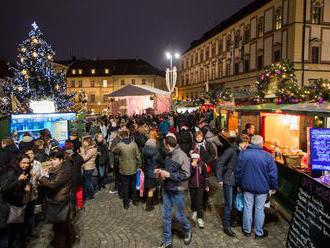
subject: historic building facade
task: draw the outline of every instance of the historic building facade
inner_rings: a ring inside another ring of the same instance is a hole
[[[205,33],[199,40],[192,42],[190,47],[183,55],[179,66],[178,99],[189,99],[197,97],[202,92],[214,85],[220,85],[233,92],[252,91],[255,84],[256,77],[261,69],[266,66],[286,58],[295,63],[297,80],[300,85],[305,85],[318,78],[330,78],[330,0],[259,0],[253,2],[219,24],[214,28]]]
[[[111,60],[75,60],[70,63],[67,72],[67,93],[75,92],[75,102],[79,102],[79,95],[83,92],[87,97],[87,106],[89,111],[96,112],[100,112],[108,107],[109,100],[106,95],[130,84],[145,85],[161,89],[165,89],[166,85],[163,73],[153,66],[141,59],[115,59]]]

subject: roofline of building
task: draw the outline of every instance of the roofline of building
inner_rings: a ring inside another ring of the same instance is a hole
[[[190,46],[183,54],[183,55],[187,53],[201,44],[215,36],[226,29],[239,21],[257,10],[272,1],[273,0],[256,0],[254,1],[248,5],[242,8],[228,18],[222,21],[213,28],[203,34],[201,38],[192,42],[191,42]]]

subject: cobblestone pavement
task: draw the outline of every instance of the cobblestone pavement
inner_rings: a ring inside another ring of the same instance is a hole
[[[95,199],[86,203],[85,207],[79,214],[75,222],[77,234],[77,241],[74,247],[78,248],[93,247],[112,247],[135,248],[148,248],[157,247],[162,237],[162,213],[160,203],[153,212],[144,212],[145,204],[141,204],[137,207],[132,205],[128,210],[124,210],[121,201],[116,194],[109,194],[107,189],[97,193]],[[230,247],[263,248],[268,247],[273,248],[284,247],[289,224],[280,217],[275,221],[266,224],[265,228],[269,231],[269,237],[265,239],[256,241],[253,236],[248,238],[244,237],[240,231],[240,227],[233,228],[237,235],[237,238],[231,238],[223,234],[220,213],[223,206],[223,200],[222,192],[217,185],[213,183],[210,201],[212,209],[205,212],[205,228],[200,230],[197,226],[193,228],[193,238],[189,247]],[[52,235],[51,225],[44,224],[39,226],[39,239],[30,242],[29,247],[50,247],[49,245]],[[174,224],[175,233],[173,243],[173,247],[188,247],[183,244],[182,238],[180,238],[179,225]],[[186,208],[189,217],[191,214],[190,209]]]

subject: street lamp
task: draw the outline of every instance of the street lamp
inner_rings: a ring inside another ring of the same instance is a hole
[[[167,88],[170,93],[171,107],[171,109],[173,109],[172,94],[175,88],[177,80],[177,68],[174,66],[173,68],[173,57],[174,59],[178,59],[180,58],[180,54],[176,52],[176,53],[173,54],[169,52],[165,52],[167,53],[165,54],[167,59],[170,60],[170,68],[166,68],[166,82]]]

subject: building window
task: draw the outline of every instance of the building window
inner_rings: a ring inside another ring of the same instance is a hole
[[[263,55],[259,55],[257,58],[257,69],[260,70],[263,68]]]
[[[108,80],[104,79],[102,82],[102,84],[104,88],[108,86]]]
[[[226,43],[226,51],[229,52],[231,47],[231,37],[230,34],[227,38]]]
[[[90,82],[91,87],[95,87],[95,81],[93,80],[91,81]]]
[[[72,69],[72,74],[75,75],[76,75],[76,69]]]
[[[121,84],[120,82],[121,85],[125,85],[125,80],[121,80]]]
[[[247,57],[244,61],[244,73],[248,73],[250,69],[249,59]]]
[[[105,74],[109,74],[109,69],[106,68],[105,70],[104,68]]]
[[[82,81],[80,81],[82,80],[78,81],[79,86],[77,87],[82,88]]]
[[[146,79],[142,79],[142,85],[145,85],[146,83]]]
[[[218,78],[222,78],[223,76],[223,66],[222,61],[220,64],[219,62],[218,69]]]
[[[240,37],[240,33],[239,30],[235,32],[234,42],[234,46],[235,48],[239,48]]]
[[[75,81],[71,81],[71,87],[74,88],[75,88]]]
[[[83,71],[82,69],[79,69],[78,72],[79,75],[81,75]]]
[[[193,61],[194,63],[193,59],[193,55],[191,58],[191,66],[195,65],[194,64]]]
[[[96,70],[95,69],[91,69],[91,74],[95,74]]]
[[[198,53],[196,53],[195,56],[195,64],[199,63],[198,62]]]
[[[226,66],[226,72],[227,76],[230,76],[231,74],[231,63],[228,63]]]
[[[257,34],[259,38],[262,37],[263,37],[264,31],[264,18],[262,17],[261,16],[258,20],[257,30]]]
[[[216,44],[214,44],[216,43],[212,44],[212,52],[211,57],[215,57],[216,55]]]
[[[320,4],[319,3],[315,3],[314,5],[313,3],[312,12],[312,23],[315,24],[320,24],[321,20],[321,14],[322,8]]]
[[[136,84],[135,81],[135,79],[132,79],[131,83],[134,85]]]
[[[91,94],[90,97],[90,101],[91,103],[95,103],[95,94]]]
[[[237,75],[239,74],[239,62],[235,62],[237,63],[234,63],[234,74]]]
[[[283,9],[279,8],[276,10],[275,17],[275,30],[278,30],[282,28],[282,10]]]
[[[244,33],[244,42],[246,45],[249,41],[250,43],[250,25],[246,25],[248,26],[245,26]]]
[[[203,60],[203,51],[200,51],[199,60],[199,62],[202,62]]]
[[[104,95],[103,98],[103,102],[106,102],[104,103],[108,102],[109,98],[107,95]]]
[[[223,45],[222,40],[219,40],[218,49],[218,54],[221,54],[223,51]]]
[[[204,59],[208,60],[209,58],[209,47],[206,47],[206,52],[205,53],[206,57],[205,55],[206,58]]]
[[[280,50],[276,50],[275,52],[274,50],[273,61],[275,62],[279,62],[280,60],[280,53],[281,55]]]
[[[319,48],[318,46],[314,46],[313,48],[312,46],[312,50],[311,57],[312,55],[311,62],[311,63],[316,64],[320,63],[319,62]]]

